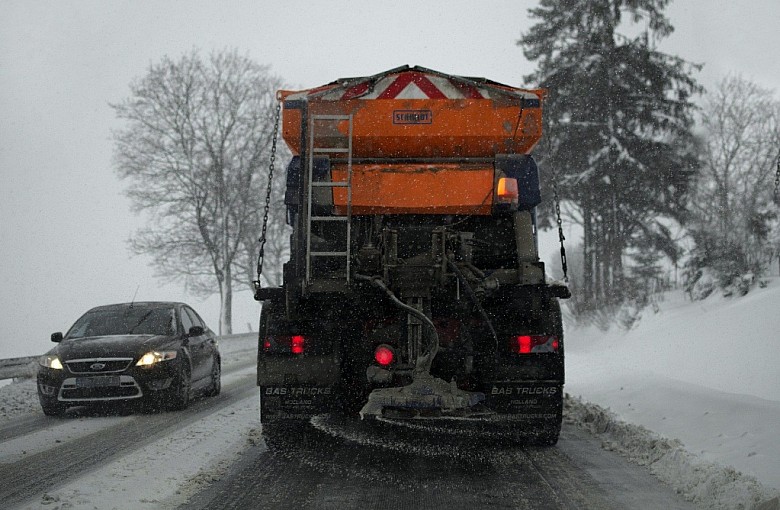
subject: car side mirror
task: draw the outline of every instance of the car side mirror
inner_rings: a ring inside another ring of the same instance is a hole
[[[200,326],[192,326],[189,331],[188,336],[191,337],[195,337],[200,336],[204,334],[204,328]]]
[[[56,332],[51,334],[51,341],[54,342],[61,342],[63,339],[63,333],[61,332]]]

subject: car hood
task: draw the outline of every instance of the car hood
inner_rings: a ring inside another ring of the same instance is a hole
[[[63,340],[52,352],[60,357],[62,361],[77,359],[123,357],[138,358],[148,351],[169,348],[175,343],[175,338],[168,336],[142,335],[113,335],[111,336],[89,337]]]

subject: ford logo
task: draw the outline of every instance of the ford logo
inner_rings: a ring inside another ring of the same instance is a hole
[[[93,363],[90,367],[91,370],[96,371],[104,369],[106,365],[105,363]]]

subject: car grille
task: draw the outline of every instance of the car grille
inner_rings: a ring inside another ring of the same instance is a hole
[[[69,378],[63,381],[58,397],[59,401],[96,401],[140,398],[144,395],[134,377],[122,375],[123,376],[100,376],[92,378]]]
[[[129,367],[133,360],[132,358],[91,358],[89,359],[79,359],[66,361],[66,365],[71,373],[79,374],[117,373],[125,371]]]
[[[139,388],[135,387],[118,387],[116,388],[108,387],[102,388],[90,388],[68,389],[63,389],[61,396],[61,400],[104,400],[139,397],[141,396]]]

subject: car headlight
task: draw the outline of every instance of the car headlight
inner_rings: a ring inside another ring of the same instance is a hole
[[[136,366],[150,366],[154,365],[159,362],[171,360],[177,357],[177,351],[164,351],[160,352],[156,351],[152,351],[143,355],[136,364]]]
[[[60,360],[57,356],[44,355],[39,358],[39,364],[43,367],[59,370],[63,369],[63,366]]]

